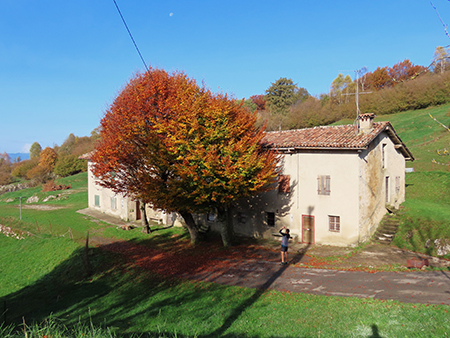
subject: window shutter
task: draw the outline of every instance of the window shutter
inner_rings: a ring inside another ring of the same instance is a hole
[[[321,195],[330,195],[331,191],[331,176],[327,175],[319,175],[318,178],[318,194]]]

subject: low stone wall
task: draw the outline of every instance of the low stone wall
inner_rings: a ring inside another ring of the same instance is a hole
[[[28,185],[19,183],[20,184],[12,184],[0,186],[0,195],[8,192],[12,192],[20,190],[29,188],[29,186]]]
[[[31,233],[27,232],[21,232],[23,231],[16,232],[10,227],[5,226],[1,224],[0,225],[0,234],[2,234],[8,237],[16,238],[16,239],[20,240],[25,239],[24,235],[28,236],[31,236]]]

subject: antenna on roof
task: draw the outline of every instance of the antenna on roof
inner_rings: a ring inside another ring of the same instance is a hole
[[[373,92],[368,92],[362,91],[364,92],[359,92],[359,76],[363,71],[367,71],[367,69],[368,68],[364,67],[363,68],[356,70],[353,71],[356,73],[356,88],[355,93],[346,93],[341,95],[355,95],[356,107],[356,118],[354,124],[356,125],[357,133],[359,128],[358,120],[359,116],[361,113],[359,107],[359,95],[362,94],[369,94]]]

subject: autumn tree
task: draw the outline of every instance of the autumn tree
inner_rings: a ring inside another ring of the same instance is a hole
[[[256,109],[260,111],[262,111],[266,109],[266,99],[265,95],[259,94],[261,95],[252,95],[250,98],[251,101],[256,105]]]
[[[34,159],[25,160],[20,162],[13,165],[12,172],[12,176],[18,178],[27,178],[27,173],[34,168],[39,165],[39,158],[32,158]]]
[[[38,165],[34,166],[26,172],[26,177],[31,180],[32,180],[36,183],[44,183],[50,179],[55,165],[57,160],[57,153],[53,148],[47,147],[40,153]],[[36,158],[32,158],[30,164],[35,163]],[[26,168],[25,164],[22,168]]]
[[[442,47],[443,46],[438,46],[435,51],[434,53],[433,62],[433,69],[434,73],[439,74],[441,74],[450,69],[450,56],[448,52],[448,48]]]
[[[0,185],[6,185],[12,183],[13,179],[12,175],[11,174],[11,163],[9,155],[5,152],[2,154],[0,154]]]
[[[348,102],[348,95],[355,92],[356,85],[353,81],[349,75],[344,76],[341,72],[336,79],[334,79],[331,85],[330,96],[335,99],[338,104],[341,104],[344,100]]]
[[[392,85],[395,85],[402,82],[413,79],[422,73],[426,71],[426,67],[415,65],[409,60],[405,58],[405,60],[396,64],[388,69],[388,73],[391,79]]]
[[[366,77],[366,82],[368,86],[370,89],[379,90],[387,87],[392,86],[392,79],[389,74],[388,68],[387,66],[385,67],[379,67],[374,71],[372,73],[368,73]]]
[[[57,160],[58,156],[56,152],[53,148],[49,147],[46,147],[41,153],[40,155],[39,166],[41,166],[47,170],[49,172],[53,171],[55,165]]]
[[[199,241],[198,228],[192,214],[217,210],[220,218],[229,220],[230,207],[239,199],[269,189],[276,175],[277,158],[274,153],[263,149],[260,144],[264,131],[255,127],[256,116],[234,100],[222,94],[214,94],[179,72],[171,73],[155,68],[145,73],[135,75],[116,98],[101,121],[101,139],[92,158],[94,175],[100,179],[100,184],[111,189],[150,204],[153,208],[178,212],[183,218],[189,231],[192,244]],[[229,245],[232,240],[231,222],[223,222],[221,233],[224,245]]]

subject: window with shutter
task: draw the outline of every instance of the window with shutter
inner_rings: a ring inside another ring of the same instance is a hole
[[[331,191],[331,177],[328,175],[319,175],[318,178],[318,194],[321,195],[330,195]]]

